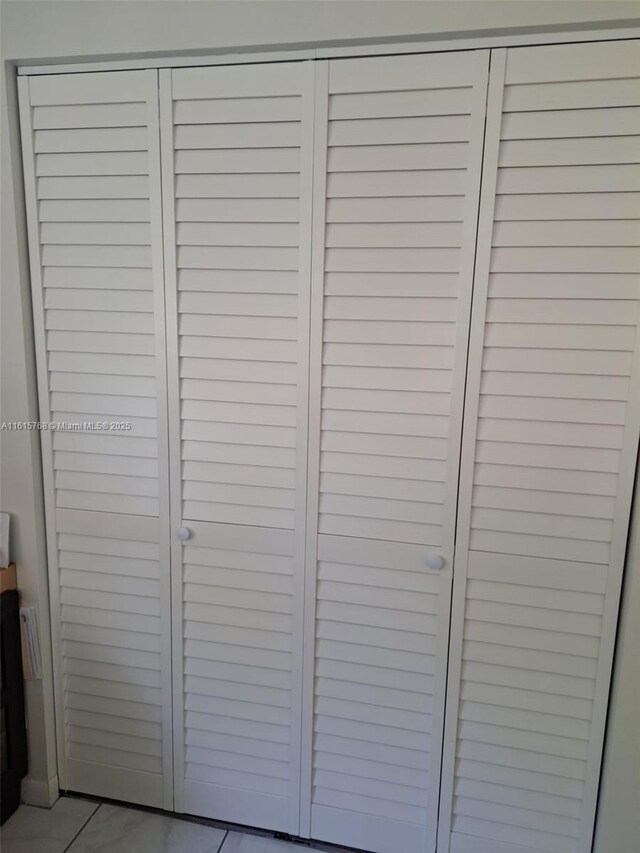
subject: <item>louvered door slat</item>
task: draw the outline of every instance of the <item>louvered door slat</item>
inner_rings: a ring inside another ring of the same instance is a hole
[[[185,610],[175,622],[176,679],[176,806],[181,811],[299,834],[300,621],[302,586],[299,579],[304,543],[304,483],[306,464],[306,383],[309,271],[312,66],[288,63],[273,65],[179,70],[162,74],[161,87],[164,157],[166,241],[171,393],[175,398],[170,417],[173,431],[174,519],[192,532],[185,548],[175,542],[175,611]]]
[[[477,208],[487,54],[459,57],[400,57],[332,62],[318,69],[312,344],[311,448],[309,480],[308,566],[311,597],[307,605],[307,708],[305,748],[309,753],[301,834],[375,851],[433,851],[443,707],[450,567],[437,574],[424,563],[430,551],[451,558],[469,292]]]
[[[449,728],[445,744],[440,845],[453,853],[532,853],[536,851],[583,853],[590,850],[617,608],[638,439],[640,210],[634,190],[640,173],[640,158],[633,125],[640,102],[640,53],[635,42],[514,49],[497,53],[492,63],[476,285],[476,323],[471,333],[467,431],[463,446],[458,560],[454,593]]]
[[[167,527],[168,507],[164,357],[158,129],[156,74],[147,72],[21,77],[21,110],[42,420],[69,425],[42,434],[58,705],[59,774],[62,788],[165,808],[172,808],[169,635],[166,627],[170,611]]]

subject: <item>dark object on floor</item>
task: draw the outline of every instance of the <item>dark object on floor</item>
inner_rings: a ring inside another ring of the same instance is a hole
[[[0,627],[1,687],[0,699],[1,709],[1,782],[0,823],[4,823],[16,810],[20,802],[21,782],[27,771],[27,756],[20,627],[19,600],[17,591],[13,589],[1,593],[1,623]]]

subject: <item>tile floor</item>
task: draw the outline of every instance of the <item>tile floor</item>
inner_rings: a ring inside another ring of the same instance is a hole
[[[2,853],[303,853],[310,850],[309,846],[277,840],[273,838],[216,828],[139,810],[106,803],[97,803],[71,797],[62,797],[50,810],[23,805],[0,829]]]

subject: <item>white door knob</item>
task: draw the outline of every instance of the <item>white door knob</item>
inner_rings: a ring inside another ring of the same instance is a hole
[[[445,561],[443,557],[439,554],[431,554],[426,557],[426,563],[427,567],[431,569],[436,571],[441,569],[445,566]]]
[[[188,528],[184,527],[177,528],[176,534],[177,538],[181,541],[187,541],[191,536],[191,532]]]

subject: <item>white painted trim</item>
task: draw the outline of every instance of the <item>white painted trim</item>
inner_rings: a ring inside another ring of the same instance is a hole
[[[154,319],[154,337],[156,361],[156,384],[159,510],[158,526],[161,625],[170,625],[171,611],[169,471],[165,308],[164,264],[163,255],[163,224],[158,89],[158,71],[148,70],[146,80],[148,90],[147,103],[150,210]],[[161,652],[163,805],[166,810],[173,810],[172,704],[172,683],[171,670],[172,638],[169,632],[161,628],[160,635]]]
[[[427,809],[428,853],[436,850],[437,842],[439,802],[445,733],[447,684],[449,664],[449,641],[453,616],[451,608],[453,577],[457,569],[455,563],[456,519],[458,507],[462,436],[465,408],[465,387],[469,358],[469,342],[479,205],[483,165],[484,132],[489,82],[490,51],[478,51],[471,109],[473,121],[469,130],[469,166],[467,170],[469,192],[466,199],[465,225],[461,240],[462,249],[458,285],[456,325],[455,360],[453,372],[446,470],[446,486],[442,550],[446,562],[439,594],[439,607],[437,636],[439,641],[436,656],[429,775],[430,782]]]
[[[629,539],[632,503],[638,458],[638,438],[640,434],[640,328],[636,331],[635,349],[629,382],[629,395],[627,403],[620,462],[609,563],[602,620],[599,656],[596,674],[583,803],[583,807],[578,846],[579,851],[587,853],[592,849],[604,746],[607,723],[622,585],[628,544],[632,554]],[[640,512],[640,505],[635,511]]]
[[[640,37],[640,27],[634,19],[628,26],[618,25],[610,29],[574,29],[552,32],[540,27],[529,33],[521,33],[513,32],[504,34],[446,38],[437,36],[432,39],[409,42],[382,44],[370,44],[357,47],[340,47],[318,48],[316,54],[318,58],[329,57],[335,58],[376,55],[469,50],[542,45],[546,44],[600,41],[636,38]]]
[[[461,252],[457,299],[455,355],[453,370],[449,431],[447,439],[448,453],[446,464],[446,481],[447,489],[443,509],[442,551],[449,569],[453,558],[457,502],[457,485],[459,477],[465,386],[468,356],[467,350],[469,337],[476,245],[476,237],[482,168],[484,127],[489,77],[490,51],[478,51],[475,56],[477,66],[470,109],[474,121],[469,125],[468,166],[466,173],[466,201],[464,229],[460,238],[463,248]]]
[[[256,46],[234,46],[224,51],[189,55],[111,59],[87,61],[82,60],[43,64],[17,64],[19,75],[35,75],[158,68],[183,67],[273,62],[399,54],[485,49],[493,48],[640,38],[640,27],[636,18],[626,23],[618,22],[610,28],[591,29],[587,27],[553,31],[541,27],[525,34],[514,31],[509,33],[446,37],[448,34],[428,38],[418,37],[400,41],[387,41],[375,40],[350,44],[304,47],[294,44],[290,47]]]
[[[300,820],[299,835],[307,839],[311,833],[311,800],[312,796],[315,654],[316,594],[319,488],[320,430],[321,409],[325,224],[329,65],[326,60],[314,64],[315,80],[315,118],[313,156],[314,164],[313,187],[311,291],[310,320],[308,462],[306,507],[307,511],[307,531],[305,572],[303,691],[302,718]]]
[[[122,60],[84,61],[50,65],[18,66],[18,75],[42,75],[72,73],[78,73],[86,71],[107,71],[157,68],[162,69],[244,64],[302,61],[316,58],[316,49],[295,50],[297,49],[273,51],[267,48],[263,51],[251,47],[251,52],[232,52],[237,49],[233,48],[229,52],[201,55],[197,53],[185,56],[170,56]]]
[[[33,145],[32,118],[28,78],[19,78],[18,86],[23,165],[33,313],[39,410],[38,418],[46,423],[51,421],[48,375],[42,272],[36,187],[35,156]],[[40,430],[48,567],[49,601],[51,628],[57,759],[60,783],[63,789],[66,785],[66,759],[64,721],[63,672],[58,554],[55,518],[55,490],[53,470],[53,433],[49,430]]]
[[[300,69],[302,80],[302,102],[300,156],[299,266],[298,283],[296,438],[295,505],[293,584],[293,630],[291,710],[291,751],[289,793],[289,833],[299,835],[302,767],[304,760],[302,730],[304,670],[304,645],[306,585],[305,566],[307,527],[307,465],[309,430],[309,331],[310,325],[312,258],[315,100],[315,65],[311,62],[305,62]]]
[[[23,779],[21,785],[21,802],[38,807],[51,808],[59,798],[59,787],[57,774],[47,780],[36,780],[28,776]]]
[[[447,696],[445,714],[446,721],[443,752],[438,838],[438,852],[443,853],[449,850],[449,844],[455,774],[457,733],[468,559],[472,492],[485,319],[491,249],[505,68],[506,64],[506,49],[491,51],[480,203],[467,373],[467,384],[459,484],[459,496],[453,592]]]
[[[640,827],[637,805],[640,800],[640,741],[637,737],[637,689],[640,682],[640,659],[636,656],[640,637],[640,468],[637,468],[629,531],[617,642],[615,653],[613,680],[608,711],[606,738],[598,797],[593,853],[610,853],[611,849],[633,850]]]
[[[444,737],[445,733],[446,714],[445,703],[447,692],[449,646],[453,576],[452,558],[449,558],[440,574],[440,584],[438,592],[438,607],[436,637],[436,652],[434,660],[434,674],[432,725],[430,739],[428,784],[426,810],[426,844],[425,853],[435,853],[439,848],[437,839]],[[452,487],[454,498],[457,491],[457,482]],[[461,386],[464,390],[464,379]]]
[[[182,525],[181,405],[180,398],[176,256],[176,240],[174,174],[172,75],[171,68],[159,71],[160,140],[164,260],[167,384],[167,394],[169,461],[171,593],[172,674],[173,696],[173,744],[174,796],[171,808],[177,812],[184,812],[184,727],[183,636],[182,542],[175,537],[175,530]]]

